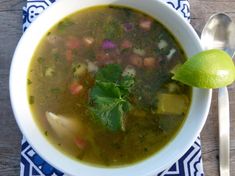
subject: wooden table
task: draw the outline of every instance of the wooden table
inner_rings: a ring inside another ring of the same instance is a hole
[[[15,47],[22,33],[22,7],[26,2],[26,0],[0,0],[0,176],[10,176],[19,175],[20,171],[20,148],[21,134],[16,124],[12,111],[9,98],[8,81],[10,64]],[[217,90],[213,94],[212,104],[209,116],[201,135],[204,167],[205,173],[206,176],[219,176],[218,163],[218,137],[217,104]],[[232,17],[235,22],[235,0],[190,0],[191,8],[191,15],[192,19],[191,22],[193,26],[199,34],[209,16],[217,12],[225,12]],[[231,112],[231,176],[235,176],[235,97],[235,84],[229,87]]]

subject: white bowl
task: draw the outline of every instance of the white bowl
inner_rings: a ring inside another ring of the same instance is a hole
[[[53,25],[57,23],[63,18],[74,12],[91,6],[111,4],[121,5],[138,9],[154,17],[168,28],[177,39],[189,57],[203,50],[202,49],[199,39],[192,27],[173,9],[164,3],[156,0],[148,0],[146,3],[141,0],[67,0],[60,0],[50,7],[34,21],[24,34],[18,44],[12,62],[10,73],[10,94],[12,106],[16,120],[19,126],[21,131],[33,148],[48,162],[60,170],[70,175],[89,176],[131,176],[135,175],[144,176],[149,176],[161,171],[175,162],[189,149],[200,132],[207,118],[211,100],[211,90],[193,88],[193,94],[191,107],[186,121],[176,137],[166,146],[159,152],[141,162],[129,166],[114,168],[107,168],[97,167],[78,162],[65,155],[54,147],[44,136],[36,124],[32,116],[29,105],[27,95],[27,74],[31,58],[41,39]]]

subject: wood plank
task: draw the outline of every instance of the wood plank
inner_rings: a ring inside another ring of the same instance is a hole
[[[6,1],[0,0],[0,91],[0,128],[0,175],[5,176],[18,176],[20,172],[20,150],[21,134],[16,124],[12,111],[10,103],[8,87],[8,83],[9,71],[11,60],[15,47],[19,39],[22,34],[22,7],[25,1],[14,0],[10,1]]]

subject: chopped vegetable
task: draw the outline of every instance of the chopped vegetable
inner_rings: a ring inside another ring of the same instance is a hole
[[[151,29],[152,21],[153,20],[147,19],[142,19],[139,24],[140,28],[141,28],[147,31]]]
[[[133,77],[127,76],[121,77],[122,71],[120,66],[116,64],[110,64],[103,68],[98,71],[96,77],[96,82],[94,87],[92,88],[90,96],[92,101],[90,109],[95,119],[101,123],[105,127],[111,131],[118,131],[120,130],[125,131],[125,126],[124,121],[125,113],[130,110],[130,104],[128,101],[128,97],[131,89],[134,83]]]
[[[172,48],[166,57],[168,58],[166,59],[171,59],[174,54],[176,53],[176,49]]]
[[[97,72],[98,71],[98,67],[94,62],[88,61],[87,60],[88,66],[88,72]]]
[[[75,143],[79,149],[84,150],[86,147],[87,146],[87,142],[79,136],[80,137],[76,136],[75,141]]]
[[[105,82],[109,81],[110,82],[118,82],[116,81],[120,79],[121,74],[120,74],[122,70],[121,69],[120,65],[116,64],[112,64],[108,65],[99,70],[96,75],[96,81],[100,81]]]
[[[170,83],[166,85],[168,89],[169,92],[171,93],[175,93],[179,92],[180,88],[179,85],[178,85],[175,83]]]
[[[136,55],[131,55],[129,59],[130,64],[132,64],[134,66],[138,67],[142,67],[143,63],[143,60],[140,56]]]
[[[109,53],[101,52],[96,55],[96,60],[97,60],[99,65],[105,65],[113,62],[113,61]]]
[[[104,40],[102,44],[102,48],[105,49],[113,49],[117,47],[115,43],[114,43],[110,40]]]
[[[72,66],[73,70],[73,75],[74,77],[78,77],[84,75],[87,71],[87,65],[83,63],[77,63],[79,64],[75,64]]]
[[[134,28],[134,24],[129,22],[124,24],[123,23],[123,27],[125,32],[129,32],[133,30]]]
[[[75,49],[80,47],[80,41],[75,37],[71,36],[69,37],[68,38],[66,43],[66,47],[71,50]]]
[[[158,46],[158,47],[160,50],[167,47],[168,45],[166,41],[162,39],[162,40],[159,41]]]
[[[152,57],[146,57],[145,59],[144,57],[143,64],[146,68],[152,69],[156,67],[157,62],[156,58]]]
[[[51,51],[52,58],[57,61],[58,61],[60,57],[59,50],[57,47],[55,49],[54,47]]]
[[[140,56],[144,56],[146,53],[144,49],[134,48],[133,49],[133,53],[134,53]]]
[[[93,37],[84,37],[83,40],[87,47],[88,46],[89,46],[93,44],[95,40],[94,39]]]
[[[33,82],[29,79],[27,79],[27,85],[33,84],[31,83]]]
[[[158,100],[157,109],[157,113],[160,114],[167,115],[172,114],[177,115],[181,115],[187,112],[187,108],[189,103],[188,97],[184,95],[172,94],[162,93],[157,96]]]
[[[132,48],[132,43],[128,40],[124,40],[121,44],[121,48],[124,49]]]
[[[122,76],[131,76],[135,77],[136,73],[135,67],[134,69],[132,66],[128,65],[124,70],[122,74]]]
[[[29,103],[30,105],[34,104],[34,99],[35,101],[34,96],[29,96]]]
[[[73,82],[70,86],[69,88],[70,92],[72,95],[76,95],[80,93],[83,88],[84,87],[80,84],[76,82]]]
[[[52,67],[48,67],[45,72],[45,76],[48,77],[52,77],[55,72],[55,69]]]
[[[107,20],[106,18],[103,26],[104,35],[103,39],[108,39],[113,40],[117,39],[122,36],[123,32],[123,29],[121,25],[118,20],[116,20],[110,17],[107,17]]]
[[[37,61],[40,65],[41,64],[46,60],[42,57],[38,57]]]

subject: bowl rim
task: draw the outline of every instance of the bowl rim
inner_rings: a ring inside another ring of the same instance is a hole
[[[173,18],[177,20],[185,31],[189,36],[195,46],[194,50],[190,51],[190,55],[197,54],[195,53],[203,50],[199,39],[196,33],[190,25],[173,9],[164,2],[154,0],[150,0],[144,5],[142,0],[87,0],[85,2],[74,0],[62,0],[58,1],[42,13],[30,26],[25,32],[21,38],[16,48],[11,65],[9,83],[10,96],[13,112],[18,125],[21,131],[27,140],[37,153],[45,159],[50,164],[68,174],[74,175],[92,176],[96,174],[104,176],[130,176],[136,174],[145,176],[150,175],[161,171],[172,164],[184,154],[191,146],[204,125],[209,111],[211,100],[212,90],[209,90],[193,88],[192,103],[190,109],[189,115],[191,118],[186,120],[189,127],[195,126],[191,131],[193,133],[183,134],[189,131],[189,128],[185,128],[186,121],[184,125],[175,138],[164,147],[161,151],[154,155],[144,160],[131,165],[121,167],[109,168],[96,167],[75,161],[57,150],[43,135],[40,129],[34,124],[32,124],[32,119],[28,119],[25,117],[31,117],[32,115],[29,109],[29,105],[27,101],[27,91],[26,87],[27,75],[22,83],[22,79],[18,79],[22,71],[25,76],[25,67],[28,67],[33,53],[34,53],[35,47],[28,45],[29,38],[32,44],[36,46],[40,40],[31,38],[38,33],[44,34],[48,31],[43,28],[39,28],[40,24],[50,25],[48,29],[55,25],[58,22],[57,17],[49,17],[55,22],[51,25],[48,16],[56,12],[57,9],[61,9],[63,7],[67,7],[66,13],[71,13],[71,6],[69,3],[87,6],[96,4],[102,5],[113,4],[130,7],[144,12],[152,16],[159,21],[157,17],[144,10],[148,6],[152,5],[156,7],[158,5],[164,10]],[[174,146],[174,152],[171,152],[161,165],[156,164],[157,160],[164,156],[163,152],[170,151],[169,146]],[[192,125],[196,116],[195,114],[202,114],[198,120],[200,123]],[[168,26],[164,24],[169,31],[180,41],[178,37]],[[26,53],[21,52],[25,47],[33,50]],[[192,110],[192,107],[199,105],[194,103],[196,102],[200,102],[200,109],[199,107]],[[16,87],[18,84],[24,91],[20,92]],[[178,139],[180,135],[187,139],[188,142],[183,143],[184,141],[183,137]],[[48,149],[42,149],[45,145]],[[24,60],[21,58],[23,53]],[[203,103],[199,101],[202,99]],[[36,134],[37,139],[34,138]],[[82,7],[80,10],[85,8]],[[177,140],[177,145],[175,144]]]

